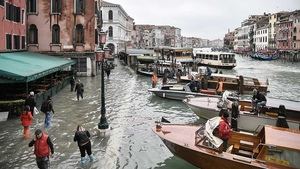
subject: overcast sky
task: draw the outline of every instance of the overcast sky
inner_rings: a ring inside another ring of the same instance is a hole
[[[210,40],[219,38],[223,39],[224,35],[229,29],[232,30],[240,26],[241,22],[249,16],[249,15],[254,14],[273,13],[281,11],[291,11],[300,9],[300,0],[105,0],[108,2],[120,4],[124,9],[134,20],[136,24],[170,25],[180,28],[182,36],[196,37],[205,38]]]

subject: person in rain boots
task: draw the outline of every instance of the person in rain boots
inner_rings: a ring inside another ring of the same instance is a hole
[[[29,144],[28,146],[30,147],[34,146],[34,153],[36,156],[36,162],[39,169],[49,169],[50,167],[50,158],[48,157],[52,157],[54,153],[54,147],[52,142],[49,136],[44,132],[40,129],[37,129],[35,132],[35,136]]]
[[[34,108],[36,105],[35,96],[34,98],[34,93],[32,90],[29,95],[26,99],[25,102],[25,106],[29,106],[30,108],[30,110],[32,114],[33,117],[34,115]]]
[[[71,91],[72,92],[73,92],[75,85],[75,79],[73,75],[71,79],[70,78]]]
[[[24,110],[21,115],[20,118],[20,119],[22,123],[23,129],[24,127],[23,131],[23,135],[24,139],[28,139],[30,136],[30,129],[29,129],[32,124],[32,119],[33,119],[31,111],[30,113],[30,108],[29,106],[25,106]]]
[[[157,73],[155,72],[154,71],[151,78],[152,84],[152,88],[155,88],[158,80]]]
[[[51,127],[51,125],[52,117],[54,113],[53,104],[52,100],[50,96],[49,97],[48,95],[47,100],[44,101],[41,107],[41,110],[44,114],[45,112],[45,115],[44,128],[47,129]]]
[[[76,133],[75,131],[74,141],[77,142],[81,155],[81,164],[83,164],[85,163],[85,159],[86,153],[87,151],[87,153],[91,162],[92,160],[93,162],[94,158],[92,154],[91,148],[90,135],[89,131],[85,130],[81,125],[78,125],[77,128]]]
[[[83,100],[84,85],[80,82],[79,78],[78,80],[75,87],[75,92],[77,92],[77,99],[78,101],[80,96]]]

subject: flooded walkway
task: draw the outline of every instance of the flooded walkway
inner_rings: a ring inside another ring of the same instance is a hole
[[[49,135],[53,141],[55,150],[54,157],[50,159],[51,164],[51,168],[60,168],[65,169],[72,168],[103,168],[107,169],[122,168],[126,168],[130,169],[137,168],[194,168],[193,166],[172,155],[165,147],[159,138],[151,131],[154,121],[159,120],[162,116],[166,116],[170,121],[178,123],[192,123],[198,119],[182,102],[164,100],[152,95],[146,91],[150,86],[150,78],[136,75],[134,71],[119,64],[111,73],[110,79],[105,78],[106,90],[106,110],[108,121],[110,125],[110,135],[104,138],[98,137],[96,134],[100,116],[100,76],[80,78],[85,87],[84,100],[76,101],[76,92],[70,92],[70,87],[68,86],[55,96],[53,98],[55,114],[54,114],[52,127],[48,131]],[[32,148],[27,147],[30,140],[23,140],[22,135],[22,128],[19,119],[13,119],[6,122],[0,123],[0,154],[1,158],[0,163],[0,168],[37,168]],[[82,167],[79,163],[80,159],[80,155],[77,143],[72,141],[77,124],[81,124],[92,133],[92,150],[96,160]],[[32,134],[36,128],[43,128],[44,114],[40,113],[34,117],[34,123],[30,130]]]

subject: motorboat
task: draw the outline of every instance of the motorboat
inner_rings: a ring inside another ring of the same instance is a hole
[[[209,76],[205,75],[205,72],[201,71],[202,72],[193,72],[189,75],[185,76],[181,76],[181,81],[186,82],[192,81],[191,80],[193,76],[194,81],[195,80],[202,81],[206,81],[207,85],[206,83],[207,88],[216,88],[217,85],[220,79],[223,83],[223,91],[227,90],[236,91],[240,93],[241,94],[251,94],[254,88],[255,89],[256,89],[262,93],[267,93],[268,91],[268,80],[265,81],[267,82],[262,82],[262,81],[256,78],[239,75],[233,75],[223,74],[213,73]]]
[[[257,131],[259,126],[267,125],[271,125],[275,126],[279,115],[279,106],[284,104],[285,108],[285,114],[287,122],[290,128],[299,129],[300,127],[300,111],[299,102],[293,101],[276,99],[272,98],[267,98],[267,103],[265,107],[263,107],[259,113],[251,112],[252,109],[251,100],[238,100],[238,106],[239,113],[237,119],[237,128],[241,130],[253,132]],[[195,113],[195,114],[201,118],[205,119],[209,119],[219,115],[220,110],[223,108],[227,108],[230,112],[232,107],[232,102],[227,100],[225,95],[222,99],[214,97],[210,97],[202,96],[203,97],[187,98],[182,101]]]
[[[220,168],[225,169],[263,169],[267,168],[274,169],[300,168],[300,131],[296,130],[281,128],[267,125],[262,128],[258,134],[251,134],[243,132],[239,132],[231,131],[228,143],[229,146],[226,151],[223,151],[223,140],[214,135],[214,131],[218,125],[221,117],[215,117],[206,121],[206,124],[201,124],[200,126],[180,124],[165,124],[159,123],[151,129],[157,134],[169,150],[175,155],[201,169],[216,169]]]
[[[157,88],[152,88],[148,89],[148,91],[153,93],[157,96],[164,98],[176,100],[180,100],[182,101],[184,99],[188,96],[196,96],[200,97],[204,96],[217,97],[221,97],[219,94],[218,96],[215,89],[208,89],[204,90],[200,89],[198,91],[200,92],[192,92],[189,87],[188,85],[182,84],[168,84]]]

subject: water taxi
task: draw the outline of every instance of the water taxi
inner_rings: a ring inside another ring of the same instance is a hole
[[[237,127],[238,129],[246,131],[255,132],[260,126],[267,125],[271,125],[275,126],[279,115],[279,106],[284,104],[285,108],[285,114],[287,122],[290,128],[296,129],[300,129],[300,111],[299,102],[271,98],[267,98],[267,102],[266,106],[262,108],[261,112],[257,113],[251,112],[252,108],[251,104],[251,100],[238,100],[238,108]],[[228,108],[230,112],[232,107],[231,102],[230,102],[223,98],[221,100],[220,98],[201,96],[203,97],[187,98],[183,100],[183,101],[195,114],[201,118],[205,119],[209,119],[219,115],[219,111],[223,108]],[[226,104],[223,103],[226,102]],[[231,118],[231,112],[230,115]]]
[[[223,69],[233,69],[237,64],[236,65],[235,55],[234,53],[220,52],[211,52],[195,51],[195,59],[199,66],[206,66]]]
[[[151,129],[157,134],[167,147],[173,154],[202,169],[215,169],[219,168],[226,169],[263,169],[268,168],[273,169],[277,169],[300,168],[300,131],[270,126],[264,126],[259,133],[255,135],[246,133],[231,131],[228,143],[229,146],[226,151],[223,151],[223,141],[212,133],[218,125],[221,117],[215,117],[215,118],[208,120],[206,124],[198,126],[190,125],[162,124],[158,124]]]

